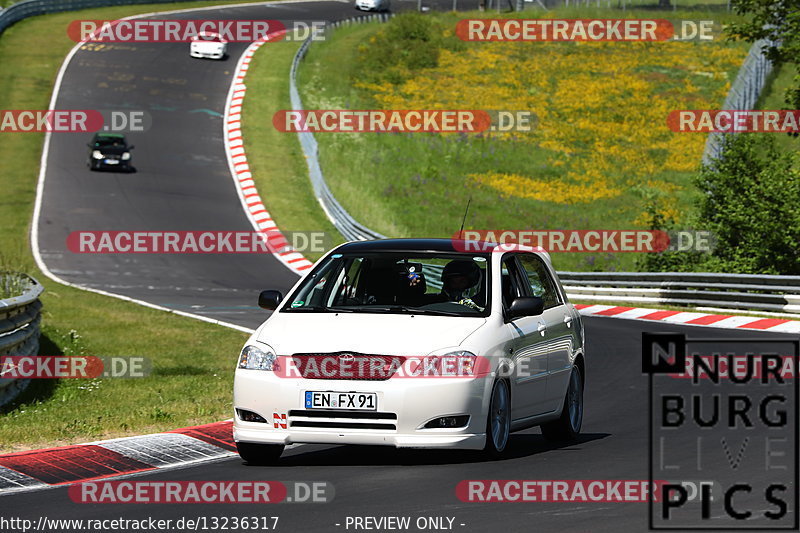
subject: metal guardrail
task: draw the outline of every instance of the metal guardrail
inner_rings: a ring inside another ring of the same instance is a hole
[[[31,356],[38,355],[39,347],[41,312],[42,305],[39,299],[44,287],[32,277],[21,274],[11,274],[4,277],[0,274],[0,284],[10,276],[20,276],[26,287],[20,296],[0,300],[0,356]],[[0,406],[10,402],[29,385],[30,379],[0,379]]]
[[[85,9],[89,8],[125,5],[184,2],[192,0],[23,0],[4,9],[0,10],[0,34],[10,26],[19,21],[32,16]]]
[[[624,301],[700,307],[720,307],[742,310],[776,312],[800,315],[800,276],[790,276],[708,273],[635,273],[559,272],[559,277],[570,298],[592,301]]]
[[[760,40],[753,43],[745,60],[740,68],[723,105],[722,110],[750,110],[754,108],[772,70],[773,66],[761,50],[770,43],[765,40]],[[708,165],[715,159],[719,159],[723,154],[723,142],[726,134],[718,132],[711,132],[707,138],[702,158],[703,164]]]
[[[329,219],[343,236],[350,241],[387,238],[385,236],[364,226],[356,221],[336,199],[325,181],[318,157],[318,145],[312,132],[298,132],[298,136],[309,170],[309,174],[315,196]],[[297,70],[300,63],[305,56],[312,42],[313,35],[307,39],[301,46],[295,56],[290,71],[290,98],[292,109],[301,112],[304,108],[297,88],[296,79]],[[326,31],[344,25],[349,25],[366,22],[385,21],[392,16],[388,14],[379,14],[349,19],[326,25]]]
[[[800,315],[800,276],[791,276],[703,273],[653,273],[621,272],[611,273],[558,271],[559,278],[570,299],[589,301],[618,301],[665,304],[679,306],[706,307],[721,307],[741,310],[775,312]],[[430,286],[441,289],[441,282],[434,282],[441,277],[442,266],[423,264],[423,271]]]

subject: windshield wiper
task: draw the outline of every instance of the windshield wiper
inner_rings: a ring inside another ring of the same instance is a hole
[[[394,305],[392,306],[362,307],[356,309],[360,312],[373,312],[382,313],[403,312],[411,314],[426,315],[453,316],[470,316],[460,313],[447,311],[429,310],[399,305]]]
[[[302,306],[298,307],[290,307],[282,311],[287,312],[346,312],[351,313],[356,311],[352,308],[338,307],[309,306],[308,306]]]

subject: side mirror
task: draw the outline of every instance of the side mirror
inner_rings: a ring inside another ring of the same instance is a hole
[[[258,303],[259,307],[268,310],[274,311],[278,306],[282,300],[283,296],[281,292],[276,290],[264,290],[259,294]]]
[[[128,150],[131,150],[135,148],[135,145],[132,145],[128,147]]]
[[[544,302],[542,298],[538,297],[518,297],[512,301],[508,311],[508,318],[512,320],[516,318],[528,316],[537,316],[542,314],[544,310]]]

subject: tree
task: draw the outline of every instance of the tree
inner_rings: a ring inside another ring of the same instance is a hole
[[[642,265],[646,270],[697,271],[796,275],[800,274],[800,209],[796,209],[800,201],[800,157],[793,152],[781,152],[776,146],[772,134],[741,134],[726,136],[723,157],[702,168],[694,182],[702,194],[696,206],[696,214],[687,221],[690,227],[711,231],[716,238],[716,248],[710,253],[665,252],[646,256]],[[662,221],[653,216],[653,229],[666,229]]]
[[[764,49],[766,56],[776,65],[792,64],[797,65],[800,60],[800,0],[732,0],[732,7],[736,13],[749,16],[749,20],[745,22],[732,24],[728,29],[729,35],[734,38],[754,42],[761,39],[766,39],[770,42]],[[794,109],[800,108],[800,75],[794,78],[794,86],[787,90],[786,101],[789,106]]]

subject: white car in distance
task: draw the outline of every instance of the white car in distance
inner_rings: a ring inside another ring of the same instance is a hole
[[[483,243],[478,252],[447,239],[388,239],[343,244],[325,255],[285,298],[277,291],[262,291],[258,305],[275,311],[251,336],[240,353],[234,381],[234,438],[240,455],[248,464],[269,464],[279,458],[286,444],[299,443],[385,445],[401,448],[454,448],[484,450],[489,455],[503,454],[512,432],[540,425],[546,439],[574,440],[580,432],[583,415],[583,392],[586,373],[583,328],[580,315],[568,300],[546,253],[532,249]]]
[[[354,6],[356,10],[365,11],[372,11],[389,12],[391,7],[390,4],[390,0],[355,0]]]
[[[227,41],[218,34],[211,32],[201,32],[191,38],[190,47],[190,56],[196,58],[222,59],[227,55]]]

